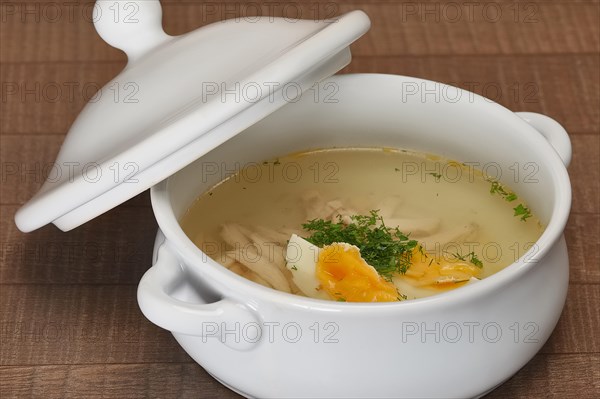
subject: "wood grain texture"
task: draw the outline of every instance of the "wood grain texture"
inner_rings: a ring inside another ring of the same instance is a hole
[[[60,175],[69,173],[69,164],[55,164],[56,156],[64,139],[64,135],[0,135],[0,190],[0,204],[23,204],[37,192],[47,178],[52,180],[57,179]],[[148,194],[141,194],[124,204],[128,206],[146,206],[149,204],[140,200]],[[115,173],[109,170],[103,173]]]
[[[538,355],[517,374],[508,381],[486,397],[486,399],[505,398],[573,398],[591,399],[597,398],[600,391],[600,371],[598,365],[600,361],[600,356],[596,354],[588,356],[574,355],[568,355],[550,356]],[[568,380],[567,384],[561,383]]]
[[[0,314],[1,336],[0,360],[2,365],[84,364],[97,363],[141,363],[190,361],[188,357],[168,332],[155,326],[144,318],[137,306],[135,285],[58,285],[12,285],[2,286],[0,296],[4,311]]]
[[[398,74],[430,79],[457,86],[484,96],[515,111],[527,111],[543,113],[556,119],[572,134],[587,133],[600,134],[600,77],[595,73],[600,67],[600,57],[593,55],[574,55],[563,56],[551,55],[543,56],[487,56],[368,57],[356,56],[353,61],[343,72],[381,73]],[[105,96],[117,102],[122,102],[133,91],[124,89],[126,82],[118,82],[96,94],[98,89],[113,78],[124,66],[123,62],[116,61],[108,63],[91,64],[82,69],[79,64],[66,63],[10,64],[0,69],[0,81],[3,88],[0,116],[0,134],[64,134],[87,101],[91,99],[95,101]]]
[[[571,141],[573,150],[573,159],[568,170],[571,177],[576,177],[571,179],[573,195],[572,208],[572,212],[589,213],[598,213],[600,210],[600,160],[597,154],[600,150],[600,135],[586,135],[579,138],[571,137]]]
[[[125,66],[121,61],[107,64],[97,64],[84,68],[77,64],[57,64],[53,63],[33,64],[5,64],[0,71],[0,80],[2,87],[1,102],[2,100],[0,131],[4,134],[25,133],[40,134],[64,134],[84,106],[89,101],[98,101],[104,96],[118,102],[124,101],[127,93],[123,91],[123,85],[100,91],[102,87],[114,77]]]
[[[96,365],[68,365],[46,366],[0,367],[0,392],[7,392],[10,386],[10,393],[2,398],[14,398],[21,397],[50,399],[55,398],[113,398],[145,398],[149,397],[172,398],[216,398],[231,399],[240,397],[211,378],[205,371],[195,364],[168,364]],[[583,399],[594,399],[599,390],[600,373],[598,369],[599,355],[555,355],[551,356],[539,354],[514,377],[486,397],[488,399],[503,398],[565,398],[577,397]],[[562,380],[570,381],[569,385],[553,383]]]
[[[571,214],[565,230],[565,235],[569,252],[570,270],[570,281],[581,283],[600,283],[600,214]]]
[[[594,336],[600,329],[600,313],[595,305],[600,302],[600,285],[596,284],[570,284],[569,290],[565,307],[555,330],[547,342],[542,349],[540,353],[558,353],[562,354],[571,353],[582,353],[591,354],[600,352],[600,344],[595,340],[585,338],[589,335]]]
[[[24,234],[18,231],[13,221],[16,206],[0,206],[0,223],[3,233],[0,243],[0,284],[122,284],[135,285],[151,264],[152,247],[157,229],[157,224],[150,207],[121,206],[68,233],[60,233],[55,226],[48,226],[29,234]],[[146,193],[144,202],[149,202]]]
[[[147,192],[71,232],[63,233],[50,225],[30,234],[19,233],[13,222],[14,212],[37,191],[55,158],[66,131],[87,100],[125,65],[125,54],[105,44],[95,33],[88,14],[93,0],[76,0],[64,3],[51,0],[0,0],[0,398],[148,398],[239,398],[191,360],[168,333],[145,320],[136,303],[136,284],[149,266],[156,227]],[[414,76],[456,85],[488,97],[515,111],[532,111],[549,115],[565,126],[571,136],[574,157],[569,170],[573,191],[573,208],[565,230],[570,260],[570,285],[565,308],[553,334],[541,350],[519,373],[485,397],[490,398],[600,398],[600,312],[600,63],[600,4],[599,0],[521,2],[486,0],[476,2],[377,0],[330,1],[326,0],[302,0],[293,2],[259,2],[262,14],[297,15],[310,19],[338,14],[357,8],[367,11],[374,24],[368,34],[353,46],[354,61],[342,72],[376,72]],[[199,0],[164,0],[164,28],[173,35],[229,17],[254,15],[258,12],[252,0],[203,1]]]
[[[200,366],[191,363],[183,364],[171,363],[157,364],[107,365],[45,366],[0,368],[0,392],[6,387],[11,386],[11,395],[2,398],[65,398],[149,398],[204,398],[208,399],[221,398],[242,398],[223,386],[209,376]]]
[[[455,54],[534,54],[593,53],[598,51],[600,44],[598,23],[599,11],[597,5],[592,3],[554,3],[530,2],[528,6],[494,1],[487,9],[483,3],[471,2],[472,6],[461,6],[462,2],[450,2],[450,8],[445,2],[373,3],[365,2],[349,4],[340,2],[317,3],[305,2],[286,2],[291,5],[285,8],[285,2],[256,2],[261,8],[241,6],[233,1],[233,9],[216,2],[207,3],[213,8],[208,9],[205,2],[170,2],[163,5],[165,32],[177,35],[207,24],[236,16],[270,15],[312,19],[329,17],[356,9],[362,9],[376,22],[354,49],[356,55],[370,56]],[[32,15],[20,12],[27,9],[27,4],[18,5],[19,10],[13,14],[6,14],[0,30],[5,43],[0,50],[0,59],[5,62],[72,61],[123,61],[123,54],[109,47],[97,36],[91,23],[90,8],[82,4],[71,13],[72,6],[62,6],[58,1],[59,17],[44,15],[43,6],[35,11],[36,2],[31,2]],[[60,46],[47,46],[48,42],[62,43]],[[424,7],[434,5],[432,10]]]

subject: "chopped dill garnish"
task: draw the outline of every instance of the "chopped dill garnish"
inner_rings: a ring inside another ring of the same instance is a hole
[[[520,220],[522,221],[526,221],[526,219],[532,216],[530,211],[529,208],[524,206],[523,204],[519,204],[517,207],[513,208],[514,212],[514,216],[521,216]]]
[[[390,228],[385,225],[382,217],[378,215],[378,210],[372,210],[369,215],[357,215],[351,216],[352,223],[348,224],[343,223],[340,215],[337,222],[328,221],[321,219],[314,219],[301,226],[312,234],[305,239],[318,247],[342,242],[354,245],[359,248],[362,257],[369,265],[373,266],[382,277],[390,280],[394,273],[404,273],[410,268],[412,252],[418,245],[417,240],[412,240],[397,228]]]
[[[335,295],[337,301],[340,302],[346,302],[347,300],[343,297],[341,293],[337,292],[333,294]]]
[[[293,270],[297,271],[298,270],[296,266],[297,265],[294,265],[290,268]]]
[[[436,181],[440,181],[440,180],[442,176],[441,174],[437,173],[427,173],[427,174],[432,176],[434,177]]]
[[[469,254],[470,256],[470,262],[476,266],[481,268],[483,267],[483,263],[478,258],[473,251]]]
[[[491,179],[486,179],[487,181],[491,183],[490,192],[492,194],[497,194],[504,198],[507,202],[511,202],[517,199],[518,198],[516,194],[515,193],[511,191],[506,189],[502,184],[495,180]]]
[[[263,161],[262,164],[265,165],[271,164],[275,165],[279,165],[282,163],[278,160],[280,159],[276,159],[272,161]]]
[[[497,194],[504,198],[508,202],[512,202],[518,199],[517,195],[513,191],[508,190],[497,181],[492,179],[485,179],[491,183],[490,194]],[[525,221],[532,216],[529,208],[521,203],[517,206],[513,208],[514,212],[514,216],[521,216],[520,220]]]
[[[458,253],[453,254],[454,257],[459,260],[469,262],[478,267],[481,268],[483,267],[483,263],[481,261],[476,255],[473,251],[465,255],[462,255]]]

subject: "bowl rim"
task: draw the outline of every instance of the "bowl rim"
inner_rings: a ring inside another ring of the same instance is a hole
[[[272,289],[253,282],[227,269],[201,251],[187,236],[181,227],[171,205],[169,183],[170,179],[165,180],[151,188],[151,197],[152,207],[160,229],[169,243],[186,266],[201,264],[209,265],[201,271],[207,276],[222,286],[227,287],[228,292],[219,292],[221,296],[234,298],[245,304],[258,301],[276,303],[281,306],[314,310],[355,312],[367,309],[371,312],[385,312],[418,307],[437,307],[441,304],[454,306],[459,302],[470,301],[506,286],[538,265],[563,234],[571,208],[571,186],[566,167],[549,142],[536,130],[512,111],[495,102],[471,92],[435,81],[400,75],[382,74],[347,74],[334,76],[328,79],[340,82],[356,80],[385,79],[404,80],[409,79],[413,82],[420,82],[437,84],[471,95],[475,100],[468,105],[474,108],[479,106],[505,114],[505,118],[512,118],[521,125],[524,134],[530,135],[529,139],[536,141],[536,151],[543,152],[554,187],[555,201],[548,224],[535,244],[518,259],[501,270],[476,283],[428,297],[397,302],[375,303],[365,303],[329,301],[305,297]]]

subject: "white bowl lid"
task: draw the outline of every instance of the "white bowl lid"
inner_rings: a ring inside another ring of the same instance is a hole
[[[29,232],[52,222],[66,232],[113,208],[163,180],[287,103],[297,101],[299,95],[319,81],[334,74],[350,62],[349,45],[366,32],[370,25],[369,18],[361,11],[354,11],[330,21],[298,20],[271,17],[241,18],[218,22],[177,37],[166,35],[161,27],[162,11],[159,0],[142,0],[122,2],[98,0],[94,10],[94,23],[97,31],[106,42],[126,52],[129,62],[121,73],[105,85],[97,95],[89,101],[70,128],[48,178],[37,194],[16,213],[15,221],[20,231]]]

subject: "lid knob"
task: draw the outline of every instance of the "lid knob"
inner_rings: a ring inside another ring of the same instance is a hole
[[[104,41],[112,46],[123,50],[131,61],[140,57],[146,52],[171,38],[162,30],[162,9],[159,0],[97,0],[93,10],[93,19],[95,28]]]

